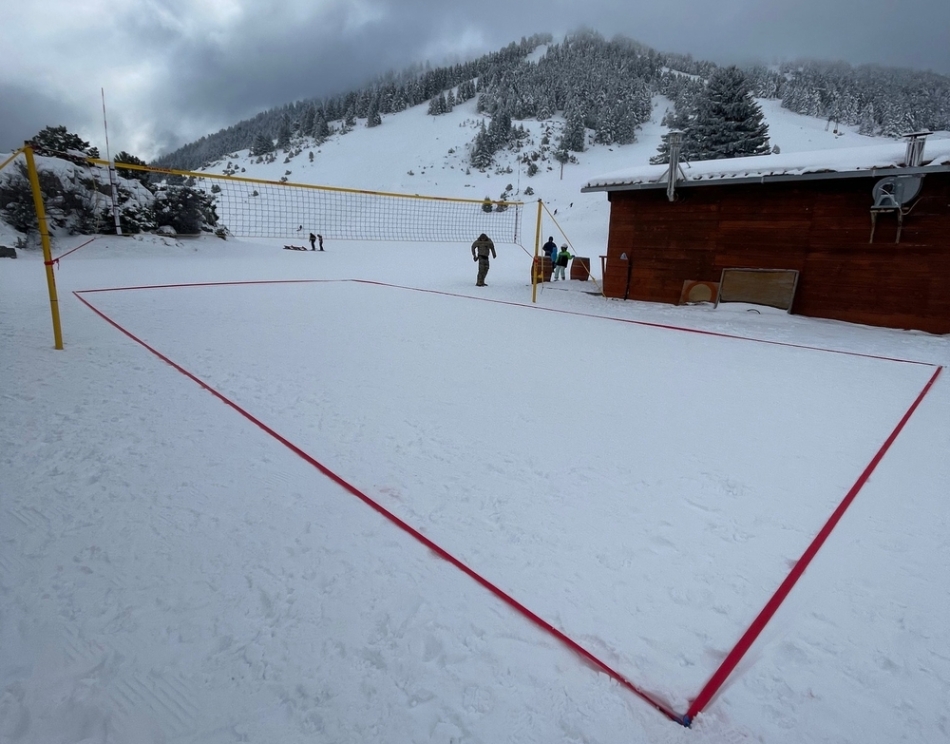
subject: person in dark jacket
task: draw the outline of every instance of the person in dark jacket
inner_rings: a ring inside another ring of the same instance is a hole
[[[311,250],[314,251],[316,250],[316,235],[311,232],[309,236],[309,241],[311,244]]]
[[[551,260],[553,266],[556,258],[558,249],[557,245],[553,239],[553,237],[549,237],[547,242],[542,246],[542,250],[545,256]]]
[[[479,262],[476,286],[487,286],[484,282],[490,267],[489,256],[489,252],[492,258],[496,258],[496,254],[494,245],[491,239],[484,232],[472,243],[472,252],[473,260]]]

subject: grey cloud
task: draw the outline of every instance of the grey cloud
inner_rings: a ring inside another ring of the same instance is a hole
[[[58,98],[39,93],[32,88],[0,83],[0,152],[9,152],[22,146],[24,142],[47,126],[58,126],[64,121],[76,121],[81,117],[77,108]]]
[[[231,113],[246,112],[249,107],[260,109],[300,99],[343,92],[389,70],[398,70],[418,60],[418,50],[439,32],[438,13],[411,15],[401,6],[398,12],[354,30],[346,29],[342,10],[329,17],[316,18],[289,28],[263,28],[252,20],[238,32],[232,43],[225,47],[217,45],[198,46],[187,49],[175,64],[182,70],[176,77],[174,94],[179,104],[189,107],[212,103]]]
[[[900,4],[862,0],[807,0],[782,4],[734,0],[712,3],[683,0],[641,4],[603,0],[546,3],[491,0],[464,6],[429,0],[404,0],[376,4],[387,12],[383,19],[347,32],[342,6],[333,14],[291,24],[279,16],[250,14],[228,45],[199,44],[181,50],[172,62],[177,70],[171,95],[186,110],[208,107],[232,117],[298,99],[345,91],[389,69],[399,69],[420,59],[420,52],[439,38],[460,38],[466,30],[477,30],[488,51],[528,34],[544,31],[563,33],[585,25],[610,36],[620,32],[664,51],[675,51],[724,62],[771,61],[781,58],[810,57],[928,68],[950,74],[950,4],[943,0]]]
[[[141,152],[146,158],[269,108],[296,100],[339,93],[353,88],[382,73],[425,61],[426,50],[438,49],[469,56],[494,50],[514,40],[539,32],[565,33],[586,26],[609,37],[621,33],[663,51],[684,53],[722,63],[764,61],[805,57],[911,67],[950,74],[950,2],[943,0],[805,0],[774,2],[766,0],[668,0],[662,3],[627,0],[521,0],[486,0],[466,4],[432,0],[379,0],[362,3],[340,2],[323,6],[290,1],[276,4],[244,3],[243,15],[225,32],[200,28],[190,19],[190,4],[137,4],[112,17],[110,55],[89,44],[89,67],[113,65],[125,58],[147,59],[152,77],[117,119],[116,137],[143,144]],[[19,102],[46,119],[78,115],[76,109],[52,98],[26,102],[21,88]],[[8,105],[0,107],[0,136],[14,122]],[[370,10],[364,23],[354,21],[361,8]],[[50,66],[75,64],[75,60],[51,60]],[[84,122],[89,131],[96,130],[95,122]],[[121,141],[114,149],[131,149]],[[96,109],[87,105],[85,116]]]

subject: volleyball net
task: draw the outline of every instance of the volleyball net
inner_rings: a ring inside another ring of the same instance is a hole
[[[237,176],[154,168],[149,166],[116,163],[117,170],[147,172],[153,184],[165,180],[198,189],[212,197],[219,224],[236,237],[275,238],[306,241],[310,233],[337,240],[440,242],[470,242],[483,232],[497,242],[522,244],[521,220],[524,206],[522,202],[469,199],[396,193],[264,180]],[[109,161],[89,159],[91,165],[108,169]]]

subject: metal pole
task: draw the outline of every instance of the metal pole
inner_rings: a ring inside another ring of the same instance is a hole
[[[104,94],[104,88],[101,88],[104,128],[107,160],[109,163],[109,175],[111,188],[112,208],[116,233],[120,237],[122,234],[118,203],[117,178],[115,164],[111,157],[108,136],[105,99]]]
[[[626,282],[624,296],[623,298],[625,302],[628,299],[631,277],[632,262],[627,253],[626,252],[621,255],[621,260],[627,261],[626,278]]]
[[[670,202],[675,201],[675,188],[677,179],[680,155],[683,137],[683,133],[676,130],[671,130],[668,137],[669,153],[669,169],[667,179],[667,197]]]
[[[43,252],[50,300],[54,337],[55,350],[63,350],[63,344],[55,279],[53,272],[53,265],[50,240],[47,225],[47,221],[32,146],[27,142],[23,149],[26,159],[29,179],[31,186]]]

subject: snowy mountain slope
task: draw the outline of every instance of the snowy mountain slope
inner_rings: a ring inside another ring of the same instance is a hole
[[[483,171],[471,167],[469,160],[471,143],[480,126],[490,121],[490,117],[477,112],[475,99],[456,105],[452,112],[437,116],[428,115],[425,104],[383,117],[382,125],[369,129],[361,119],[347,134],[335,133],[317,147],[311,138],[296,138],[288,150],[275,152],[270,163],[243,150],[208,166],[205,170],[266,180],[473,199],[506,198],[527,203],[521,241],[534,244],[534,203],[541,198],[551,212],[556,211],[557,226],[545,217],[543,231],[569,243],[583,253],[599,253],[606,242],[609,207],[603,194],[580,194],[580,188],[592,177],[646,163],[655,154],[666,128],[660,123],[673,104],[660,95],[654,98],[652,119],[638,129],[637,141],[628,145],[597,145],[589,134],[587,150],[573,154],[575,161],[561,166],[552,155],[565,123],[563,117],[515,122],[529,132],[516,151],[505,149],[496,153],[494,166]],[[856,147],[895,140],[859,135],[856,127],[835,127],[829,122],[789,112],[777,100],[759,99],[769,127],[771,144],[785,153]],[[529,177],[527,160],[535,164],[539,171]],[[39,159],[44,168],[54,168],[56,162]],[[95,202],[101,206],[105,197],[96,194]],[[948,137],[950,133],[937,133],[934,137]]]
[[[223,173],[230,163],[241,176],[276,181],[286,177],[288,182],[477,199],[497,199],[511,186],[510,199],[529,203],[544,200],[574,246],[605,246],[609,208],[604,194],[580,194],[580,189],[591,177],[637,164],[646,165],[655,153],[666,129],[660,122],[672,103],[660,96],[654,98],[653,119],[639,129],[635,144],[606,146],[590,143],[586,151],[574,154],[577,161],[563,167],[551,157],[551,148],[547,148],[547,160],[539,161],[540,172],[530,178],[520,156],[540,151],[545,133],[555,143],[565,122],[561,116],[542,122],[527,120],[519,123],[531,134],[519,152],[499,151],[495,166],[482,172],[469,166],[469,146],[480,123],[491,119],[477,112],[474,99],[456,106],[452,112],[437,116],[428,115],[424,104],[383,118],[383,125],[368,129],[361,120],[355,129],[344,135],[336,134],[317,148],[309,138],[298,141],[293,147],[302,151],[287,162],[287,153],[279,152],[275,162],[263,164],[245,150],[207,167],[208,172]],[[786,153],[852,147],[895,141],[889,138],[861,136],[854,127],[840,127],[836,134],[830,123],[783,109],[779,101],[763,99],[759,101],[769,125],[771,143]],[[526,219],[526,240],[533,241],[533,210]],[[534,194],[524,193],[530,186]]]

